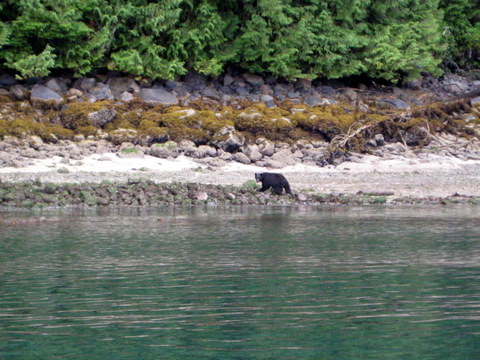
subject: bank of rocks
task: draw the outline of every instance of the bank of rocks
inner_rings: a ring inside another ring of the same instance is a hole
[[[81,184],[66,184],[42,183],[38,181],[31,183],[10,183],[0,182],[0,206],[6,208],[29,208],[79,206],[192,206],[257,205],[276,205],[280,206],[332,204],[339,205],[429,204],[471,204],[476,205],[480,203],[479,198],[455,194],[444,198],[433,197],[425,198],[399,198],[390,193],[320,194],[304,192],[293,195],[274,195],[269,192],[259,193],[257,187],[248,182],[241,186],[227,186],[187,183],[164,183],[158,184],[151,181],[138,179],[132,179],[125,183],[116,183],[104,182],[100,184],[85,183]]]

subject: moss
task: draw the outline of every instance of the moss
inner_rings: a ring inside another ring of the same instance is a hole
[[[111,108],[115,105],[110,101],[102,101],[94,103],[78,102],[73,102],[68,104],[67,108],[63,111],[61,115],[63,124],[68,128],[73,129],[83,126],[88,126],[92,125],[88,117],[89,114],[96,112],[105,108]]]

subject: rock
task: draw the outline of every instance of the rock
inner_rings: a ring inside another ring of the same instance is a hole
[[[442,85],[445,91],[450,94],[455,95],[461,94],[467,92],[469,89],[470,85],[467,79],[463,77],[457,75],[451,74],[446,74],[442,82]]]
[[[70,98],[71,97],[81,97],[85,94],[80,90],[75,88],[72,88],[67,91],[66,96]]]
[[[22,85],[16,84],[18,85],[13,85],[10,89],[10,93],[17,99],[21,101],[25,99],[26,97],[27,90]]]
[[[173,94],[169,92],[162,87],[156,88],[147,88],[141,89],[139,93],[139,97],[143,100],[150,103],[156,103],[166,105],[177,105],[178,101],[177,97]]]
[[[121,95],[126,92],[129,93],[139,93],[141,90],[139,86],[134,79],[127,77],[112,77],[107,81],[107,85],[109,86],[112,93],[115,99],[120,99]]]
[[[113,95],[109,86],[105,84],[101,83],[98,83],[97,85],[89,90],[89,93],[97,100],[110,100],[114,99]]]
[[[298,201],[304,202],[307,201],[307,196],[304,194],[303,194],[300,193],[296,195]]]
[[[376,146],[380,146],[384,145],[385,141],[383,134],[380,133],[375,135],[373,140],[375,141]]]
[[[251,162],[255,162],[260,161],[263,157],[263,156],[259,150],[259,147],[256,145],[249,145],[243,149],[243,153],[249,158]]]
[[[285,166],[292,165],[296,164],[296,161],[294,157],[292,152],[288,149],[282,149],[282,150],[275,152],[272,156],[272,160],[277,161],[281,163]]]
[[[144,152],[136,148],[124,148],[117,152],[117,156],[120,158],[143,158],[144,156]]]
[[[476,108],[480,108],[480,97],[476,97],[472,99],[471,100],[471,106]]]
[[[196,194],[195,192],[194,199],[195,199],[199,201],[206,201],[208,198],[208,194],[205,192],[197,192]]]
[[[376,106],[381,109],[393,109],[408,110],[410,109],[410,105],[403,101],[399,99],[391,98],[384,98],[386,99],[381,99],[376,101]]]
[[[70,173],[70,170],[68,168],[64,167],[60,167],[57,171],[57,172],[62,174],[66,174]]]
[[[53,78],[51,79],[44,85],[53,91],[59,94],[63,94],[66,93],[68,88],[67,87],[66,83],[60,79]]]
[[[264,156],[272,156],[275,152],[275,144],[272,142],[268,140],[262,140],[258,139],[257,142],[260,153]]]
[[[318,94],[314,94],[314,95],[307,96],[304,101],[306,105],[311,106],[309,107],[320,106],[329,105],[330,103],[331,102],[327,99],[323,98],[319,95]]]
[[[232,84],[234,80],[233,77],[227,74],[224,77],[223,81],[223,85],[226,86],[228,86]]]
[[[100,110],[89,114],[88,113],[87,117],[91,124],[96,127],[102,127],[109,122],[113,120],[117,113],[115,109],[113,108],[104,108]]]
[[[14,76],[7,74],[1,74],[0,77],[0,86],[9,87],[10,87],[16,84],[16,80],[15,80]]]
[[[239,153],[241,152],[233,154],[233,160],[240,163],[245,164],[250,164],[251,162],[248,156],[247,156],[243,153]]]
[[[63,103],[63,98],[58,94],[47,87],[42,85],[36,85],[32,88],[30,97],[32,102],[35,104],[49,104],[47,103],[58,104],[56,105]]]
[[[312,84],[311,80],[302,78],[303,79],[297,79],[296,83],[295,84],[295,88],[301,90],[305,90],[310,89],[312,88]]]
[[[199,73],[195,71],[190,71],[185,77],[184,81],[186,86],[192,91],[190,92],[200,91],[206,88],[207,80],[206,76]]]
[[[153,144],[149,149],[149,155],[165,159],[171,157],[176,158],[180,152],[176,143],[172,141],[168,141],[168,142],[161,144]]]
[[[118,99],[123,102],[129,102],[133,100],[134,100],[134,95],[129,92],[126,91],[121,94],[120,95]]]
[[[38,136],[36,136],[33,135],[28,137],[27,138],[26,140],[32,149],[38,150],[42,145],[43,147],[44,143],[42,139]]]
[[[267,159],[265,162],[265,166],[270,167],[268,168],[278,169],[282,168],[286,165],[278,161],[271,159]]]
[[[248,83],[253,86],[259,87],[265,83],[264,79],[260,76],[258,75],[247,73],[246,73],[242,75],[243,79]]]
[[[218,91],[213,87],[206,87],[202,92],[202,94],[203,96],[218,100],[220,99],[220,95]]]
[[[347,100],[352,102],[358,99],[358,93],[353,89],[349,89],[351,88],[344,90],[342,93]]]
[[[217,140],[212,141],[214,145],[227,152],[233,152],[237,150],[244,145],[245,141],[245,137],[235,130],[233,126],[228,125],[224,127],[214,136]]]
[[[74,84],[74,87],[81,90],[85,92],[87,92],[94,88],[95,87],[97,82],[95,78],[82,78],[77,80],[76,80]]]

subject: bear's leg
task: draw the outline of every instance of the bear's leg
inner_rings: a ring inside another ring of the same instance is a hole
[[[262,187],[257,191],[262,192],[263,192],[269,189],[270,187],[271,186],[262,183]]]
[[[274,188],[274,193],[278,195],[281,195],[283,190],[283,185],[276,185]]]

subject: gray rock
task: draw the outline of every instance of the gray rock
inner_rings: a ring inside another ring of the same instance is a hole
[[[311,106],[309,107],[320,106],[329,105],[330,103],[331,102],[327,99],[323,98],[319,95],[318,94],[314,94],[314,95],[307,96],[304,101],[306,105]]]
[[[85,92],[87,92],[93,88],[95,87],[97,82],[95,78],[82,78],[77,80],[76,80],[74,84],[74,87],[81,90]]]
[[[272,156],[272,160],[277,161],[281,163],[285,166],[292,165],[296,164],[296,161],[293,155],[295,155],[288,149],[282,149],[282,150],[275,152]]]
[[[10,93],[17,99],[21,101],[25,99],[27,91],[26,88],[21,85],[17,84],[18,85],[13,85],[10,89]]]
[[[385,141],[383,134],[379,133],[374,136],[374,139],[376,146],[380,146],[384,145]]]
[[[251,162],[251,161],[248,156],[245,155],[245,154],[238,152],[240,153],[237,153],[233,154],[233,160],[240,163],[245,164],[250,164]]]
[[[17,83],[16,82],[15,78],[11,75],[7,74],[1,74],[0,77],[0,86],[3,86],[8,87],[12,86]]]
[[[89,93],[93,96],[98,100],[110,100],[114,99],[113,95],[109,86],[105,84],[101,83],[98,83],[97,85],[89,90]]]
[[[262,141],[258,143],[258,147],[260,152],[263,156],[272,156],[275,152],[275,145],[273,142],[266,140],[260,140]]]
[[[70,98],[71,97],[82,97],[84,95],[83,91],[80,90],[75,88],[72,88],[67,91],[66,96]]]
[[[243,153],[249,158],[251,162],[256,162],[260,161],[263,157],[263,156],[259,150],[258,146],[256,145],[248,145],[243,149]]]
[[[261,76],[253,74],[247,73],[246,73],[242,75],[245,81],[251,85],[254,86],[258,87],[264,84],[265,82],[263,78]]]
[[[63,102],[63,98],[58,94],[45,86],[41,85],[36,85],[32,88],[31,93],[31,101],[34,103],[49,103],[60,104]]]
[[[100,110],[89,114],[88,113],[87,117],[91,124],[96,127],[102,127],[109,122],[113,120],[117,113],[115,109],[111,108],[104,108]]]
[[[117,152],[117,156],[120,158],[143,158],[144,156],[144,152],[136,148],[124,148]]]
[[[63,94],[67,92],[68,86],[67,88],[66,82],[56,78],[53,78],[51,79],[44,85],[53,91],[59,94]]]
[[[227,74],[224,77],[223,81],[223,85],[226,86],[228,86],[232,84],[234,80],[233,77]]]
[[[266,159],[265,164],[265,166],[270,167],[268,168],[279,169],[285,167],[285,164],[282,163],[278,161],[271,159]]]
[[[480,107],[480,97],[476,97],[472,99],[471,100],[471,106],[474,107],[478,107],[476,108]]]
[[[218,100],[220,99],[220,95],[219,93],[215,88],[211,87],[206,87],[202,92],[202,94],[203,96]]]
[[[171,141],[170,141],[163,144],[153,144],[149,149],[149,155],[165,159],[170,157],[175,158],[177,157],[179,153],[179,149],[176,143]]]
[[[197,192],[196,194],[195,192],[194,198],[197,200],[202,201],[206,201],[208,198],[208,194],[205,192]]]
[[[376,104],[378,108],[385,109],[393,109],[408,110],[410,109],[410,105],[403,101],[399,99],[391,98],[387,98],[383,99],[377,100]]]
[[[62,174],[66,174],[70,173],[70,170],[68,168],[64,167],[60,167],[57,171],[57,172]]]
[[[235,130],[233,126],[224,126],[214,137],[220,140],[213,141],[214,145],[227,152],[233,152],[237,150],[244,145],[245,141],[245,137]]]
[[[134,100],[134,95],[129,92],[126,91],[121,94],[120,95],[118,99],[123,102],[129,102],[133,100]]]
[[[108,80],[107,83],[115,99],[120,99],[121,95],[125,92],[131,92],[136,93],[140,92],[140,88],[134,79],[127,77],[113,77]]]
[[[185,84],[192,92],[196,91],[200,91],[204,89],[205,89],[207,83],[207,79],[205,75],[199,74],[199,73],[195,71],[190,71],[185,77]]]
[[[303,194],[300,193],[296,195],[298,201],[304,202],[307,201],[307,196],[304,194]]]
[[[169,92],[162,87],[156,88],[147,88],[141,89],[139,93],[139,97],[143,100],[147,102],[156,103],[166,105],[177,105],[178,101],[177,97],[173,94]]]

